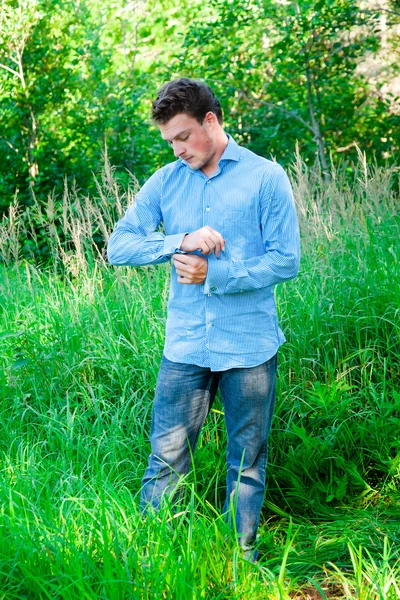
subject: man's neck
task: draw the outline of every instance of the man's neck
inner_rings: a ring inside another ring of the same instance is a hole
[[[216,172],[218,168],[218,164],[228,144],[229,139],[226,133],[221,129],[221,134],[218,138],[217,143],[217,148],[214,156],[212,161],[203,168],[201,169],[204,174],[208,177],[210,177]]]

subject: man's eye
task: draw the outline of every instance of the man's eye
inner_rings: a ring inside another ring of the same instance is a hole
[[[186,135],[185,137],[181,137],[176,139],[178,141],[184,141],[188,140],[188,139],[190,135],[190,134]],[[167,143],[171,148],[173,145],[173,141],[167,141]]]

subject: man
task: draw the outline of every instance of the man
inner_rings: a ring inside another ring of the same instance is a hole
[[[297,276],[299,260],[299,233],[291,186],[283,169],[276,163],[260,157],[240,146],[224,132],[221,106],[211,89],[203,82],[183,78],[164,84],[152,106],[152,117],[164,139],[171,147],[177,160],[154,173],[142,188],[111,236],[108,245],[108,258],[114,265],[147,265],[173,260],[165,345],[155,393],[149,462],[142,483],[141,506],[158,508],[164,494],[172,494],[179,476],[187,473],[200,431],[219,387],[222,399],[228,436],[226,514],[234,504],[234,516],[241,545],[250,557],[254,545],[264,496],[268,437],[274,408],[277,351],[285,339],[278,326],[274,297],[274,285]],[[165,235],[157,231],[163,221]]]

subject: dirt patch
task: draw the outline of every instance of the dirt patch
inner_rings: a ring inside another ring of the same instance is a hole
[[[289,594],[292,600],[324,600],[324,596],[315,588],[310,586],[311,587],[304,587],[299,591],[293,592]],[[343,600],[347,597],[344,594],[342,589],[336,586],[329,586],[328,588],[324,588],[324,586],[321,586],[326,598],[330,600]]]

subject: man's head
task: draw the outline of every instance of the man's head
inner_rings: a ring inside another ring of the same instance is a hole
[[[158,125],[163,139],[167,141],[173,149],[175,156],[182,159],[193,169],[201,169],[205,174],[210,175],[216,170],[218,162],[226,146],[228,140],[222,128],[222,112],[220,103],[210,88],[205,84],[199,81],[182,78],[165,84],[160,90],[157,97],[153,104],[152,117],[154,122]]]
[[[155,100],[152,106],[152,119],[158,125],[163,125],[169,121],[178,114],[186,114],[194,118],[201,124],[202,124],[207,113],[211,112],[215,114],[219,123],[222,125],[223,119],[221,106],[219,101],[209,86],[200,81],[185,78],[181,78],[165,84],[161,87]]]

